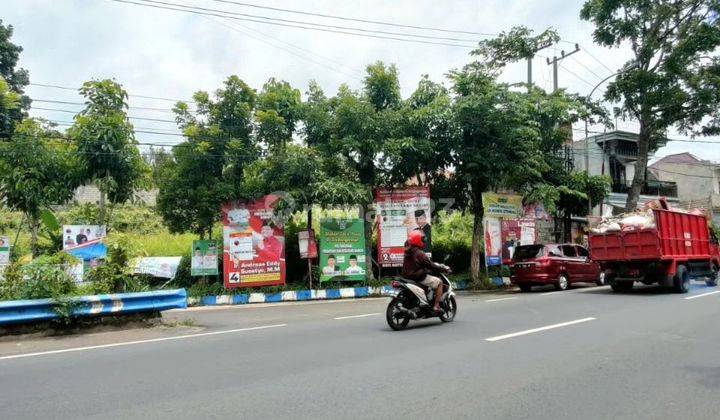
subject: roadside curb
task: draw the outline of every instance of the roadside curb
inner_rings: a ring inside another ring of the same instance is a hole
[[[395,296],[394,290],[390,285],[380,287],[365,287],[288,291],[281,292],[273,294],[257,293],[252,293],[229,295],[216,295],[204,296],[200,298],[196,297],[188,297],[188,306],[240,305],[258,303],[271,303],[301,301],[345,299],[351,299],[384,296]],[[466,281],[453,282],[453,288],[456,290],[464,290],[468,287]]]

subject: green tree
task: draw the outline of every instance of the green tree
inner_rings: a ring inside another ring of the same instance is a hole
[[[8,207],[24,213],[29,222],[31,234],[31,248],[34,256],[38,255],[38,233],[42,211],[53,205],[63,204],[72,198],[74,190],[78,185],[79,175],[77,171],[79,165],[76,147],[63,140],[61,135],[36,120],[27,119],[17,125],[13,138],[0,144],[0,195]]]
[[[0,139],[6,139],[10,137],[16,124],[20,122],[25,115],[25,110],[29,108],[30,104],[30,99],[23,95],[25,86],[29,83],[29,75],[26,69],[16,68],[20,53],[23,51],[23,48],[11,42],[12,35],[14,30],[12,25],[4,26],[0,18],[0,79],[4,79],[7,84],[9,89],[19,95],[20,106],[7,108],[0,106]]]
[[[630,46],[633,56],[626,69],[606,88],[605,99],[614,102],[620,102],[619,115],[636,119],[639,123],[638,153],[633,180],[626,204],[627,211],[636,209],[641,190],[646,181],[648,156],[666,138],[668,129],[674,127],[687,134],[707,135],[720,133],[720,57],[716,54],[720,42],[720,2],[716,0],[639,1],[631,0],[590,0],[585,2],[580,17],[595,24],[594,41],[606,47]]]
[[[296,124],[302,116],[302,107],[301,94],[299,90],[291,87],[289,83],[270,78],[258,96],[255,118],[257,123],[259,140],[265,143],[272,148],[284,148],[287,143],[292,140]]]
[[[149,168],[141,156],[134,135],[133,127],[127,116],[127,94],[120,84],[110,79],[87,81],[80,89],[80,94],[86,98],[86,108],[75,117],[75,123],[68,131],[83,159],[83,181],[95,183],[100,191],[99,214],[98,224],[106,224],[106,199],[113,203],[122,203],[132,198],[135,191],[147,185]]]
[[[211,233],[213,224],[219,220],[221,204],[229,199],[240,197],[243,191],[244,168],[257,159],[261,153],[253,133],[253,116],[257,99],[256,92],[237,76],[231,76],[224,83],[223,87],[215,91],[214,100],[207,92],[199,91],[193,97],[197,109],[195,113],[191,112],[187,103],[178,103],[175,108],[177,122],[188,140],[172,148],[172,157],[159,170],[159,193],[157,201],[157,208],[171,232],[194,232],[202,238]]]
[[[468,202],[474,216],[472,245],[471,276],[474,281],[480,281],[481,247],[483,232],[482,220],[484,213],[482,202],[482,192],[508,188],[523,190],[528,189],[530,185],[542,183],[542,173],[548,169],[540,148],[540,134],[532,119],[533,104],[526,95],[514,91],[506,84],[500,83],[481,66],[470,64],[463,69],[452,73],[453,86],[456,96],[453,106],[454,117],[460,131],[455,148],[455,175],[463,185],[467,185]]]

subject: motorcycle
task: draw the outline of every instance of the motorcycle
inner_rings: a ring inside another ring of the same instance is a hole
[[[457,314],[457,304],[451,283],[444,273],[434,273],[443,282],[443,293],[440,303],[442,313],[438,314],[433,309],[434,296],[435,290],[429,290],[424,286],[411,280],[399,277],[392,282],[392,287],[399,293],[389,302],[386,312],[386,319],[389,326],[396,331],[405,329],[411,320],[424,319],[439,317],[442,322],[452,322]]]

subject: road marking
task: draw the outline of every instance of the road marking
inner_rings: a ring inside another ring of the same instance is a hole
[[[370,313],[366,314],[361,314],[359,315],[345,316],[333,318],[336,320],[342,320],[347,319],[360,318],[378,315],[381,315],[381,313]]]
[[[539,332],[563,327],[586,322],[595,320],[597,318],[589,317],[585,318],[576,320],[562,323],[550,325],[533,329],[522,331],[504,335],[487,338],[486,337],[486,341],[493,342],[524,335],[531,334]]]
[[[720,293],[720,291],[711,291],[713,292],[709,292],[697,295],[686,297],[683,299],[689,300],[707,296],[716,294]]]
[[[552,291],[550,292],[544,292],[539,294],[540,296],[553,295],[561,295],[556,291]]]
[[[186,339],[200,337],[226,334],[267,329],[287,326],[287,324],[277,324],[271,325],[218,331],[203,333],[176,336],[132,341],[90,346],[38,352],[4,356],[0,357],[0,361],[5,360],[31,357],[82,351],[108,348],[125,346],[148,343]]]
[[[508,300],[517,299],[517,297],[504,297],[506,298],[501,298],[485,300],[485,302],[494,302]]]

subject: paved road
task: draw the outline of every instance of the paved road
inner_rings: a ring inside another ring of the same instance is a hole
[[[0,418],[392,418],[514,418],[553,419],[605,418],[702,419],[718,418],[720,400],[720,293],[697,285],[688,296],[645,288],[626,294],[614,294],[607,288],[577,288],[570,291],[465,295],[460,298],[458,319],[449,325],[431,321],[413,323],[414,328],[400,333],[389,331],[382,315],[386,299],[259,307],[248,306],[167,313],[166,319],[194,318],[196,326],[152,329],[19,343],[0,342]]]

